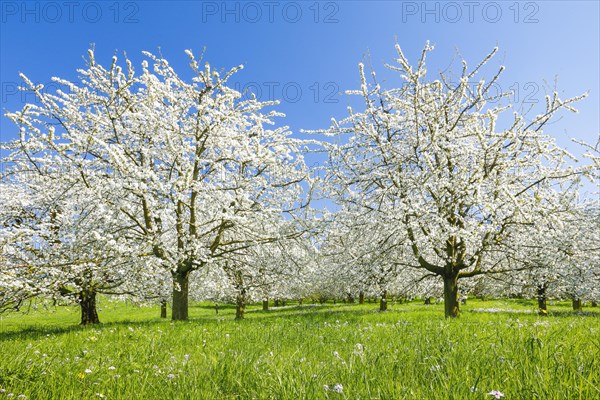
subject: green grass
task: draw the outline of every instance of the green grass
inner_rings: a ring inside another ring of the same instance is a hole
[[[551,316],[544,318],[533,313],[534,302],[506,301],[470,301],[459,320],[444,320],[442,305],[425,306],[419,303],[392,305],[390,312],[376,312],[377,304],[354,305],[294,306],[263,312],[257,306],[249,307],[245,321],[233,321],[235,311],[232,306],[222,306],[217,317],[212,304],[198,304],[190,309],[191,321],[174,323],[158,318],[159,308],[133,306],[122,303],[101,302],[100,316],[103,325],[79,328],[77,307],[63,307],[24,314],[3,315],[0,321],[0,379],[0,400],[10,393],[33,399],[95,399],[103,397],[110,399],[480,399],[494,399],[488,392],[499,389],[507,399],[600,399],[600,316],[597,309],[588,308],[584,314],[573,314],[566,303],[550,305]],[[342,394],[324,390],[324,384],[332,388],[336,383],[343,386]],[[471,311],[491,308],[514,311],[492,313]]]

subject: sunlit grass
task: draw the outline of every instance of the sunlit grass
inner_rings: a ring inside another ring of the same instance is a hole
[[[293,399],[491,399],[490,390],[499,390],[508,399],[600,399],[600,314],[590,307],[587,314],[578,315],[570,311],[567,303],[550,304],[550,317],[537,317],[534,302],[504,301],[469,301],[460,320],[444,320],[442,305],[425,306],[420,303],[392,304],[389,312],[378,313],[376,304],[354,305],[338,304],[290,306],[263,313],[258,305],[249,307],[245,321],[234,321],[235,309],[231,306],[221,306],[217,316],[213,304],[203,303],[190,308],[190,322],[173,322],[159,319],[159,307],[137,307],[129,304],[101,302],[101,326],[78,327],[78,308],[68,307],[37,311],[27,315],[4,315],[0,322],[0,389],[0,399],[10,393],[33,399],[218,399],[222,398]],[[512,310],[517,312],[471,312],[474,309]]]

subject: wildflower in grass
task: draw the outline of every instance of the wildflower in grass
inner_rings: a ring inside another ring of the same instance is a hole
[[[339,353],[336,351],[333,352],[334,357],[339,358]]]
[[[504,397],[504,394],[499,391],[495,390],[493,390],[489,392],[486,394],[494,396],[496,399],[500,399],[500,398]]]
[[[94,372],[89,368],[84,371],[87,375],[88,374]]]
[[[96,393],[95,395],[96,397],[105,398],[106,396],[100,393]]]
[[[229,338],[231,336],[229,334],[225,334],[225,338]]]
[[[173,374],[168,374],[167,377],[169,379],[174,379],[175,377],[175,375]]]
[[[433,372],[437,372],[441,370],[443,368],[438,364],[436,364],[432,366],[431,365],[430,370]]]
[[[21,393],[20,395],[16,397],[19,399],[26,399],[26,395],[22,394]]]
[[[335,384],[332,390],[332,391],[337,393],[341,393],[343,392],[343,388],[342,384],[338,384],[340,383],[336,384]]]
[[[364,348],[362,344],[358,343],[354,345],[354,354],[357,355],[362,355],[364,350]]]
[[[116,367],[112,366],[110,366],[109,365],[108,370],[116,370]]]
[[[329,387],[326,383],[324,386],[323,384],[323,387],[325,391],[329,391]]]
[[[184,359],[186,362],[189,361],[190,356],[189,354],[185,354],[184,357]]]

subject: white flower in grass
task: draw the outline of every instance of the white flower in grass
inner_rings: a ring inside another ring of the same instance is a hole
[[[441,370],[443,368],[438,364],[436,364],[432,366],[431,365],[430,370],[433,372],[437,372]]]
[[[108,370],[116,370],[116,367],[112,366],[110,366],[109,365]]]
[[[339,357],[339,353],[336,351],[333,352],[334,357],[337,357],[335,358]]]
[[[94,372],[89,368],[84,371],[84,372],[88,374]]]
[[[493,390],[489,392],[486,394],[494,396],[497,399],[499,399],[505,396],[504,395],[502,392],[495,390]]]
[[[354,354],[357,355],[362,355],[364,350],[364,348],[362,344],[358,343],[354,345]]]
[[[329,387],[326,383],[324,386],[323,384],[323,387],[325,391],[329,391]]]
[[[343,392],[343,388],[342,384],[338,384],[340,383],[336,384],[335,384],[332,390],[332,391],[337,393],[341,393]]]
[[[167,377],[169,379],[174,379],[175,377],[175,375],[173,374],[168,374]]]

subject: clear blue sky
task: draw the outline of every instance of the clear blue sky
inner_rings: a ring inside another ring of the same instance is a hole
[[[545,90],[558,76],[558,89],[566,97],[590,91],[589,97],[579,104],[580,114],[566,116],[548,129],[565,145],[571,136],[594,143],[600,132],[599,1],[537,1],[533,2],[491,1],[424,2],[420,1],[228,1],[120,1],[27,2],[2,0],[0,27],[0,71],[2,112],[21,108],[29,99],[14,90],[20,70],[36,82],[47,83],[52,76],[74,78],[88,47],[94,43],[99,62],[109,65],[112,54],[125,52],[138,63],[141,51],[161,49],[163,55],[181,71],[186,71],[187,61],[184,49],[200,52],[206,46],[205,59],[215,67],[227,69],[243,62],[246,68],[231,82],[238,88],[260,88],[259,97],[264,100],[274,98],[284,101],[278,109],[288,114],[284,122],[294,131],[328,127],[331,117],[343,118],[349,99],[338,92],[359,87],[357,63],[364,61],[371,64],[389,87],[400,82],[393,74],[384,73],[383,63],[394,61],[396,39],[409,58],[415,60],[427,39],[436,46],[428,68],[431,72],[446,69],[457,49],[472,66],[496,45],[501,49],[493,64],[507,66],[501,85],[503,90],[518,90],[517,101],[542,107]],[[0,140],[15,138],[16,130],[3,115],[0,119]]]

